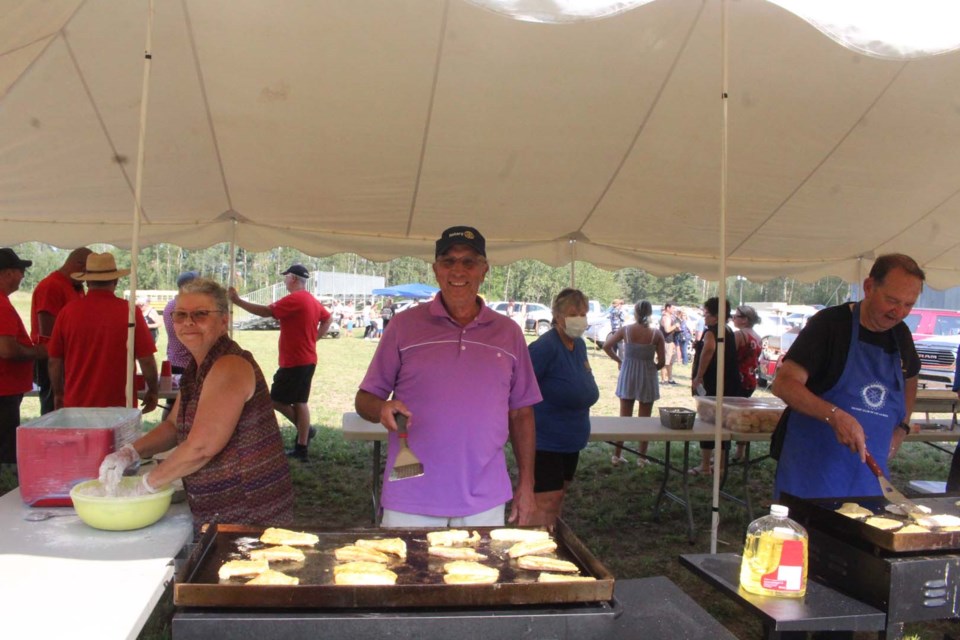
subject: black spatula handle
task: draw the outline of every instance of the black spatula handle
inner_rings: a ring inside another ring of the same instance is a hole
[[[393,414],[397,425],[398,431],[398,436],[403,437],[407,437],[407,425],[408,419],[406,415],[398,412],[398,413]]]

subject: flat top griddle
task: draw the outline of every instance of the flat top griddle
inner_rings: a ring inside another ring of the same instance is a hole
[[[807,527],[830,531],[847,539],[867,542],[887,551],[900,553],[960,550],[960,531],[933,530],[929,532],[898,534],[894,531],[880,529],[866,524],[861,520],[851,518],[835,512],[844,502],[854,502],[880,516],[908,523],[913,521],[908,517],[895,515],[885,510],[889,502],[881,496],[806,499],[783,493],[779,501],[790,509],[790,517]],[[916,503],[930,508],[932,514],[943,514],[960,516],[960,507],[955,503],[960,499],[960,495],[930,494],[911,499]]]
[[[443,582],[443,564],[450,560],[427,555],[426,529],[361,529],[344,531],[306,530],[319,536],[321,541],[313,547],[301,547],[307,558],[302,562],[271,563],[271,568],[299,578],[301,584],[288,586],[246,585],[247,577],[221,581],[216,573],[227,560],[245,559],[250,550],[267,546],[258,541],[264,527],[219,524],[209,527],[177,574],[174,592],[174,604],[188,607],[303,608],[375,608],[461,607],[609,601],[613,595],[614,577],[586,548],[564,523],[559,522],[553,536],[559,545],[555,556],[578,565],[581,575],[595,577],[595,582],[537,583],[539,572],[523,570],[505,553],[512,543],[493,542],[489,538],[490,527],[475,527],[483,538],[476,550],[490,558],[483,563],[501,569],[499,582],[488,585],[448,585]],[[362,538],[385,538],[402,537],[407,544],[407,560],[390,562],[387,567],[398,574],[397,584],[386,586],[340,586],[333,584],[334,550]]]

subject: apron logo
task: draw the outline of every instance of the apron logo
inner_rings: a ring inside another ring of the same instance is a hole
[[[867,385],[861,390],[861,395],[865,404],[872,409],[880,409],[885,403],[888,391],[884,385],[875,382]]]

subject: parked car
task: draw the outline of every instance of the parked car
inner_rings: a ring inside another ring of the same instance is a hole
[[[800,332],[800,327],[793,327],[778,337],[769,337],[764,344],[758,361],[757,374],[758,387],[764,388],[771,385],[783,361],[784,357]]]
[[[950,336],[940,336],[923,339],[915,342],[917,353],[921,363],[920,379],[930,382],[944,383],[949,387],[953,385],[956,368],[956,358],[960,341],[960,335],[952,335]]]
[[[605,341],[613,333],[609,316],[612,307],[604,310],[594,322],[590,322],[584,335],[584,339],[594,342],[598,348],[602,348]],[[635,322],[633,304],[624,304],[622,308],[624,315],[624,324],[631,324]]]
[[[525,320],[524,330],[528,332],[534,332],[539,336],[550,330],[552,321],[552,310],[548,307],[545,311],[541,310],[528,311]],[[588,325],[601,320],[604,315],[604,311],[602,306],[599,301],[591,300],[588,303],[588,316],[587,314]]]
[[[765,347],[771,338],[778,338],[791,329],[793,326],[786,316],[762,311],[757,313],[761,321],[753,327],[754,331],[761,337],[761,342]]]
[[[934,337],[960,335],[960,311],[937,309],[914,308],[904,321],[911,330],[915,342]]]
[[[513,308],[511,313],[507,313],[511,303],[507,301],[488,302],[487,306],[498,313],[512,317],[518,324],[523,329],[530,331],[539,330],[539,326],[535,323],[528,328],[529,323],[528,319],[532,317],[538,319],[546,318],[546,328],[542,330],[545,333],[550,327],[551,313],[549,307],[543,304],[535,302],[513,302]]]

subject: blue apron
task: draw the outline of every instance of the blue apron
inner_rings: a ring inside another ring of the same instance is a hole
[[[859,340],[860,306],[858,302],[853,309],[851,341],[845,367],[837,383],[820,397],[855,417],[863,428],[866,438],[867,449],[874,457],[885,474],[893,430],[905,417],[904,383],[899,350],[889,354],[880,346],[864,343]],[[876,477],[858,455],[839,443],[831,426],[820,419],[813,418],[796,411],[791,411],[777,470],[774,491],[775,500],[784,491],[799,497],[812,498],[867,496],[882,494]]]

